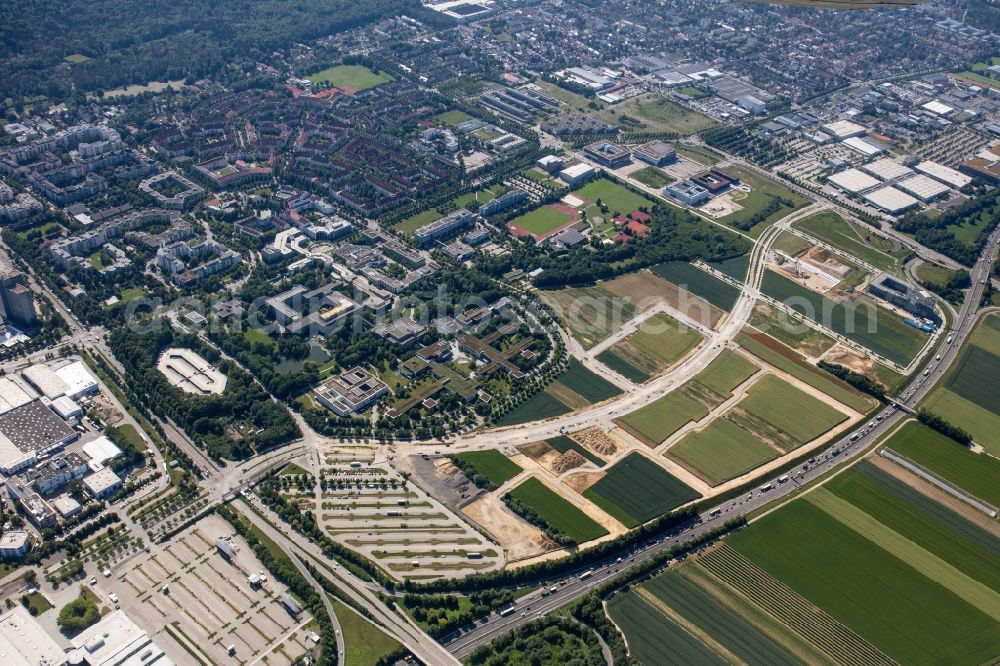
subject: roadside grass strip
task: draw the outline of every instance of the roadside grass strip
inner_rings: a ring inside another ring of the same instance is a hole
[[[632,591],[625,593],[618,593],[607,602],[608,614],[617,626],[622,630],[630,652],[641,664],[654,665],[686,666],[693,664],[708,666],[725,666],[728,662],[675,623],[669,620],[648,601]]]
[[[969,603],[937,581],[933,580],[808,501],[796,501],[759,519],[750,527],[728,538],[730,546],[900,663],[982,663],[1000,654],[1000,623]]]
[[[919,422],[911,421],[903,425],[886,443],[887,447],[911,460],[972,495],[994,506],[1000,507],[1000,460],[984,454],[977,454]]]
[[[700,494],[670,474],[656,463],[636,452],[632,452],[607,470],[606,475],[582,493],[585,497],[630,528],[636,526],[688,502],[700,498]]]
[[[702,430],[688,433],[668,449],[664,455],[676,461],[713,486],[739,476],[781,455],[780,451],[764,443],[745,430],[726,418],[717,418]]]
[[[901,560],[930,579],[941,584],[964,600],[988,615],[996,621],[1000,621],[1000,594],[984,584],[968,576],[956,567],[896,532],[852,504],[821,487],[812,491],[805,496],[807,500],[859,534]]]

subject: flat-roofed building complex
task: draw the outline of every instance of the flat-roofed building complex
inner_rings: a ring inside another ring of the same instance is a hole
[[[677,159],[676,148],[671,144],[661,141],[651,141],[635,148],[632,153],[635,158],[644,162],[657,166],[661,166],[671,163]]]
[[[30,548],[30,538],[28,533],[23,530],[11,530],[4,533],[0,538],[0,560],[7,561],[17,560],[24,556]]]
[[[881,183],[878,179],[855,168],[851,168],[832,175],[828,178],[829,182],[838,188],[848,193],[855,194],[866,191],[881,185]]]
[[[67,656],[57,642],[49,636],[35,618],[31,616],[26,607],[17,604],[13,609],[0,616],[0,653],[4,666],[63,666],[67,661]]]
[[[361,309],[361,305],[335,289],[336,284],[329,284],[318,289],[308,290],[300,284],[265,301],[275,315],[275,319],[287,332],[304,337],[311,337],[315,335],[326,335],[344,324],[347,320]]]
[[[41,457],[60,449],[77,438],[79,434],[40,400],[36,399],[0,415],[0,472],[12,474],[31,466]]]
[[[883,158],[859,167],[864,171],[878,178],[883,181],[893,181],[906,176],[913,174],[913,169],[898,162],[891,158]]]
[[[84,663],[88,666],[174,666],[174,663],[143,629],[130,620],[123,610],[117,610],[106,615],[96,624],[88,628],[72,639],[75,650],[69,654],[70,663]]]
[[[950,188],[939,181],[931,178],[922,174],[917,174],[896,183],[898,188],[911,194],[922,201],[927,202],[941,197],[950,193]]]
[[[972,182],[972,178],[969,176],[947,166],[931,161],[923,161],[915,166],[916,171],[940,181],[954,188],[959,189],[967,185]]]
[[[865,200],[880,209],[892,215],[896,215],[918,205],[919,201],[913,197],[891,186],[885,186],[864,195]]]
[[[362,412],[388,392],[388,385],[376,376],[359,367],[355,367],[327,379],[313,391],[319,402],[339,415],[345,417]]]
[[[631,151],[627,148],[608,141],[598,141],[585,146],[583,150],[584,154],[589,158],[607,168],[618,168],[631,163]]]
[[[562,169],[559,173],[559,178],[569,185],[574,186],[584,182],[593,176],[595,172],[594,167],[584,163],[579,163]]]
[[[665,192],[670,196],[690,206],[696,206],[706,201],[710,196],[709,191],[704,187],[689,180],[681,180],[668,185]]]
[[[419,245],[428,245],[436,241],[447,239],[472,226],[477,218],[476,214],[464,208],[461,208],[436,220],[416,230],[413,237],[415,242]]]

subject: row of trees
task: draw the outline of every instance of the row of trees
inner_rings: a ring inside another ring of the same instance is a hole
[[[922,408],[917,414],[918,420],[922,423],[944,435],[965,446],[971,445],[973,441],[972,435],[963,429],[951,423],[942,417]]]
[[[861,392],[868,394],[881,401],[886,400],[886,391],[884,386],[869,376],[864,374],[858,373],[844,366],[820,360],[818,364],[818,367],[832,374]]]
[[[899,231],[912,234],[919,243],[937,251],[967,266],[973,266],[989,235],[1000,219],[1000,190],[995,190],[986,194],[969,200],[934,217],[924,212],[906,214],[894,226]],[[963,242],[956,238],[951,228],[965,225],[981,225],[982,227],[975,241],[970,244]]]

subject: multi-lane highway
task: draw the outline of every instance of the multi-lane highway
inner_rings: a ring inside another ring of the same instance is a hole
[[[531,620],[551,612],[584,595],[592,588],[638,565],[652,556],[691,539],[736,517],[749,514],[781,498],[785,498],[840,466],[857,458],[890,432],[909,414],[893,404],[882,409],[862,428],[836,442],[822,454],[783,476],[786,482],[776,478],[762,481],[754,491],[719,505],[701,515],[701,521],[676,534],[669,535],[640,547],[624,556],[606,560],[586,570],[575,571],[563,578],[547,582],[545,587],[519,600],[513,613],[503,616],[494,614],[447,637],[443,642],[452,653],[460,657]],[[900,397],[899,403],[913,409],[941,378],[957,357],[960,347],[977,322],[976,312],[1000,242],[1000,226],[991,235],[972,272],[973,284],[953,325],[953,337],[926,366],[925,371],[914,379]],[[543,597],[542,590],[553,592]]]

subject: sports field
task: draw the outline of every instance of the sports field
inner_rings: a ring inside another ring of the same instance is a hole
[[[1000,622],[982,609],[992,605],[996,591],[969,579],[956,568],[868,516],[845,500],[809,494],[809,500],[799,500],[759,519],[753,526],[727,538],[727,544],[899,663],[985,663],[1000,654]]]
[[[355,92],[371,88],[383,83],[393,80],[392,76],[384,72],[376,72],[362,65],[338,65],[305,77],[314,84],[321,83],[327,83],[347,92]]]
[[[511,491],[510,495],[532,509],[555,529],[581,543],[606,535],[607,531],[583,512],[537,479],[533,477],[527,479]]]
[[[829,211],[824,211],[795,222],[793,226],[814,237],[846,252],[884,271],[897,274],[901,273],[903,260],[912,252],[904,246],[894,246],[892,241],[886,240],[870,231],[855,228],[836,213]]]
[[[702,337],[699,333],[666,314],[659,313],[642,322],[638,330],[600,354],[597,358],[607,366],[634,382],[641,383],[671,367],[702,342]]]
[[[633,452],[607,470],[607,474],[583,493],[585,497],[627,526],[634,527],[690,501],[698,499],[701,495],[671,475],[658,465],[639,453]]]
[[[874,398],[861,394],[841,380],[811,364],[794,351],[765,334],[745,328],[737,337],[738,344],[759,358],[853,409],[865,413],[879,404]]]
[[[795,310],[898,364],[906,366],[915,358],[927,340],[927,335],[907,325],[897,316],[885,308],[878,307],[872,299],[862,296],[847,304],[835,302],[768,269],[763,276],[762,290],[768,295],[787,304]]]
[[[571,335],[576,338],[585,349],[589,349],[615,331],[634,316],[636,310],[633,303],[598,286],[577,288],[569,287],[552,291],[544,291],[539,294],[553,309]]]
[[[898,430],[885,444],[890,449],[908,458],[965,491],[995,506],[1000,507],[1000,460],[986,454],[977,454],[919,422],[911,421]]]
[[[972,434],[975,442],[994,454],[1000,456],[1000,316],[990,314],[978,324],[943,381],[931,394],[926,403],[926,407]]]
[[[808,442],[823,434],[847,418],[843,413],[820,401],[777,376],[769,373],[751,386],[747,395],[737,404],[741,409],[765,421],[776,428],[790,435],[799,445]]]
[[[519,230],[532,236],[537,240],[542,239],[555,230],[573,221],[577,217],[564,207],[557,207],[553,205],[545,205],[530,211],[512,220],[507,224],[516,235]]]
[[[472,451],[456,454],[455,457],[471,465],[477,473],[487,478],[492,486],[499,486],[522,471],[521,467],[496,450],[485,450],[481,451]]]
[[[654,202],[645,196],[634,192],[619,184],[607,178],[601,177],[586,184],[579,189],[574,191],[574,195],[595,203],[599,201],[607,206],[610,213],[619,213],[626,215],[640,208],[652,208]]]
[[[739,289],[722,281],[708,273],[687,262],[666,262],[654,266],[650,269],[653,273],[670,282],[688,290],[693,294],[724,310],[729,311],[736,302],[740,294]]]
[[[689,433],[668,448],[665,455],[681,464],[713,486],[739,476],[781,455],[782,451],[767,444],[726,418],[716,418],[702,430]]]

